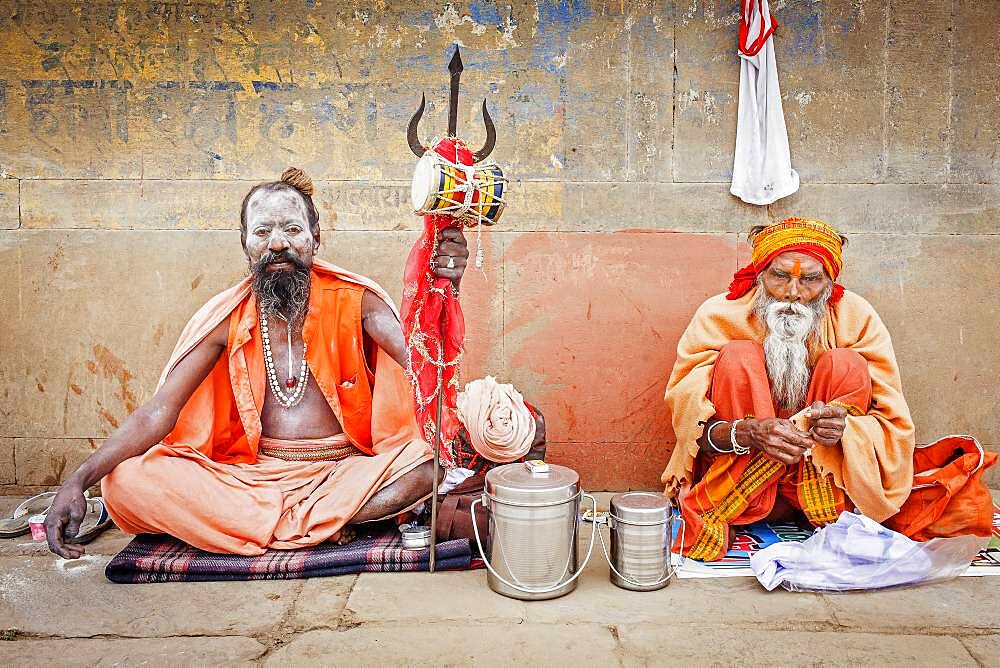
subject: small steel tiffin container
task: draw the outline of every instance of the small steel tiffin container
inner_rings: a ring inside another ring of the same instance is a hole
[[[615,495],[611,498],[608,519],[611,547],[609,562],[611,566],[610,579],[612,583],[625,589],[640,591],[652,591],[668,585],[674,570],[670,566],[672,532],[675,520],[672,502],[663,495],[649,492],[629,492]]]

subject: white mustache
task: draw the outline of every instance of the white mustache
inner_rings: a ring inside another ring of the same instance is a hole
[[[777,313],[783,315],[793,314],[803,316],[807,315],[811,312],[808,307],[798,302],[775,301],[768,306],[769,313]]]
[[[787,302],[777,301],[768,305],[767,310],[766,321],[769,331],[782,338],[794,340],[804,340],[811,330],[815,319],[814,311],[802,304],[795,302]]]

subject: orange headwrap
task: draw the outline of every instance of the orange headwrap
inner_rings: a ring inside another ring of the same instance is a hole
[[[732,301],[743,296],[752,289],[759,274],[779,255],[785,252],[793,251],[806,254],[821,262],[830,278],[836,282],[842,268],[842,243],[840,235],[831,227],[821,221],[791,217],[765,227],[752,239],[753,247],[750,264],[735,273],[726,298]],[[835,282],[829,303],[836,303],[843,294],[844,288]]]

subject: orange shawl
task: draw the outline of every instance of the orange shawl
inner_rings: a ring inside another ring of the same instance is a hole
[[[897,364],[888,331],[871,305],[857,294],[845,290],[843,299],[829,307],[818,351],[848,347],[867,359],[872,380],[872,403],[866,415],[849,416],[840,447],[817,447],[812,450],[812,461],[823,474],[832,474],[836,484],[845,490],[855,505],[867,516],[880,522],[896,513],[908,496],[913,478],[912,461],[914,445],[914,431],[909,410],[902,393]],[[721,348],[732,340],[764,341],[764,327],[751,311],[757,288],[735,300],[727,300],[725,294],[710,298],[699,308],[678,343],[677,358],[664,396],[671,411],[676,445],[661,478],[667,495],[676,497],[682,486],[689,485],[703,427],[699,422],[709,420],[716,412],[708,397],[714,364]]]
[[[401,366],[379,347],[373,367],[364,360],[360,327],[360,297],[354,287],[370,290],[386,302],[398,317],[398,312],[389,295],[373,281],[320,260],[313,261],[309,311],[302,332],[308,344],[307,360],[314,378],[352,443],[372,455],[420,438],[415,422],[409,385]],[[195,449],[216,461],[227,463],[255,463],[261,432],[260,416],[266,390],[262,352],[258,335],[256,311],[248,278],[210,299],[187,323],[159,380],[161,386],[170,370],[223,321],[230,318],[229,346],[205,380],[201,383],[184,406],[173,429],[162,443]],[[339,318],[324,312],[324,305],[352,309]],[[354,293],[346,300],[336,295],[339,285]]]

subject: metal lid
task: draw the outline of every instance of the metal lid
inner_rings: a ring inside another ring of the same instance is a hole
[[[564,466],[549,464],[549,472],[543,473],[532,472],[522,461],[497,467],[488,472],[485,478],[485,490],[487,494],[501,501],[534,502],[560,501],[575,498],[579,493],[579,476],[576,471]]]
[[[425,525],[409,524],[404,524],[399,527],[400,532],[406,537],[430,537],[430,527]]]
[[[629,521],[644,522],[664,521],[669,514],[672,504],[670,500],[662,494],[650,492],[629,492],[614,495],[610,501],[610,513],[616,518]]]

